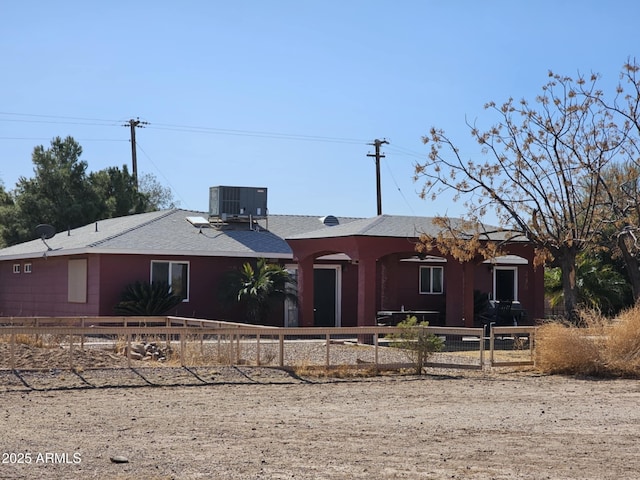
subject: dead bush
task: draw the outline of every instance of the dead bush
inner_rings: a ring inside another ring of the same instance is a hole
[[[564,322],[552,322],[540,326],[536,334],[536,342],[535,355],[537,368],[546,373],[600,375],[606,372],[603,348],[604,339],[601,334],[601,328],[597,326],[593,328],[587,327],[580,327]]]
[[[604,317],[596,311],[583,311],[580,315],[580,321],[578,325],[560,321],[555,321],[542,325],[538,330],[536,336],[536,365],[539,370],[548,373],[577,374],[601,376],[627,376],[636,377],[640,376],[640,307],[635,307],[622,313],[615,319],[611,320]]]
[[[609,330],[607,338],[607,360],[610,371],[615,375],[626,376],[636,376],[640,375],[640,307],[637,306],[633,308],[623,312],[619,316],[612,324]]]

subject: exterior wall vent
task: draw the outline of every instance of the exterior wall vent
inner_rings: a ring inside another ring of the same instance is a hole
[[[339,225],[339,221],[338,218],[332,215],[330,215],[320,218],[324,225],[330,227]]]
[[[267,188],[253,187],[217,186],[210,187],[209,196],[209,216],[224,221],[249,221],[253,219],[262,219],[267,217]]]

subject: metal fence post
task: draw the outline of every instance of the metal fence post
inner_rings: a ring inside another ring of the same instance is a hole
[[[494,352],[495,340],[493,328],[493,321],[489,326],[489,337],[490,359],[490,365],[493,366],[494,362]]]
[[[379,343],[379,335],[377,331],[375,334],[374,332],[374,361],[376,372],[378,371],[379,357],[378,359],[379,349],[378,351]]]
[[[128,368],[131,368],[131,355],[130,357],[131,349],[131,341],[130,334],[128,331],[126,334],[126,348],[127,364]]]
[[[328,368],[330,365],[330,334],[328,333],[327,332],[325,336],[326,340],[326,367]]]
[[[280,333],[279,336],[279,365],[280,367],[284,367],[284,334]]]
[[[72,334],[70,335],[69,336],[70,341],[69,352],[69,362],[70,370],[74,371],[73,370],[74,368],[73,361],[73,349],[74,341],[73,339],[74,335]]]
[[[260,366],[260,336],[259,332],[256,336],[256,365],[259,366]]]
[[[36,345],[40,344],[39,343],[40,335],[38,334],[37,333],[35,337]],[[39,322],[37,317],[35,320],[35,325],[37,329],[39,326]]]
[[[484,370],[484,359],[485,345],[485,341],[486,325],[485,328],[484,326],[480,335],[480,368]]]
[[[182,367],[186,366],[185,365],[185,360],[184,362],[185,356],[185,351],[184,353],[185,347],[185,343],[184,332],[180,331],[179,335],[180,347],[180,362]]]
[[[85,336],[83,332],[81,336],[81,350],[84,350],[84,340]],[[81,320],[81,328],[83,328],[84,330],[85,324],[85,317],[82,317]]]
[[[15,333],[13,332],[11,333],[10,346],[10,364],[11,370],[15,370]]]

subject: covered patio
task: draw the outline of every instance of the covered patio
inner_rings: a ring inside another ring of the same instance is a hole
[[[421,232],[432,232],[435,227],[430,218],[381,215],[381,216],[287,238],[298,266],[299,326],[314,327],[314,266],[320,257],[335,254],[345,254],[350,260],[350,267],[357,267],[357,283],[351,291],[357,294],[357,326],[372,326],[377,324],[377,314],[379,310],[397,311],[406,306],[406,310],[425,310],[424,305],[438,304],[446,326],[474,327],[474,290],[490,292],[494,288],[486,283],[493,281],[495,265],[480,258],[476,261],[462,263],[450,256],[443,255],[435,249],[428,255],[443,268],[442,289],[439,295],[420,295],[420,305],[405,305],[405,298],[417,299],[413,292],[418,292],[418,273],[407,280],[407,269],[402,262],[413,260],[427,265],[430,260],[416,257],[415,246]],[[516,295],[529,314],[530,321],[542,317],[544,312],[543,268],[533,269],[534,248],[523,242],[507,246],[508,253],[523,259],[517,267]],[[412,289],[412,297],[406,292]]]

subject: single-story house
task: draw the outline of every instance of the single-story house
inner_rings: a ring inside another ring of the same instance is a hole
[[[73,230],[57,232],[52,238],[43,238],[0,249],[0,316],[111,316],[125,286],[135,281],[166,280],[184,301],[168,314],[198,318],[243,321],[241,310],[225,307],[218,296],[219,285],[225,273],[259,257],[286,266],[297,278],[299,302],[274,309],[268,323],[277,326],[358,326],[375,325],[383,312],[414,311],[428,313],[433,323],[450,326],[474,326],[474,291],[484,293],[492,298],[518,301],[527,314],[528,322],[542,317],[544,312],[543,270],[533,267],[534,249],[525,242],[510,246],[509,255],[489,261],[463,263],[435,252],[418,256],[413,248],[421,232],[434,232],[431,218],[385,215],[368,218],[348,218],[332,216],[270,215],[247,221],[211,220],[207,213],[173,209],[103,220]]]

